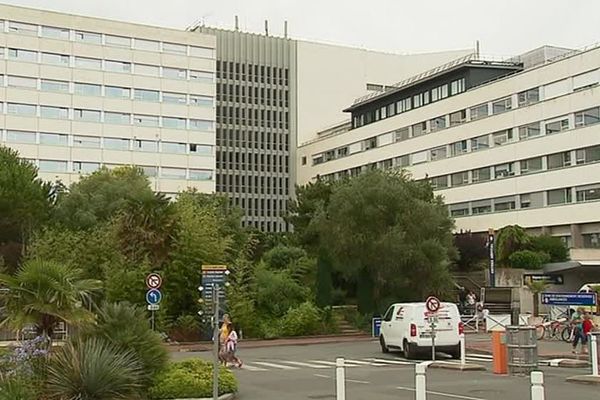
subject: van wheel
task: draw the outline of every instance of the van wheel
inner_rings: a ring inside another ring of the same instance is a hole
[[[454,359],[459,359],[461,358],[461,354],[460,343],[458,346],[457,344],[451,352],[450,351],[450,356]]]
[[[382,353],[389,353],[389,349],[386,344],[384,339],[383,335],[380,335],[380,344]]]
[[[414,348],[414,345],[409,343],[405,340],[403,343],[403,349],[404,357],[407,359],[414,359],[416,356],[416,352]]]

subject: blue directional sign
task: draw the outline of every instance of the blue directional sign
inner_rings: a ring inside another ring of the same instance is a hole
[[[596,293],[583,293],[575,292],[571,293],[567,292],[559,292],[557,293],[545,292],[541,294],[541,300],[542,304],[551,305],[563,305],[596,306]]]
[[[381,324],[382,320],[380,317],[376,317],[372,319],[372,336],[375,337],[379,337],[381,328]]]
[[[162,298],[162,296],[161,292],[157,289],[151,289],[147,291],[146,296],[146,300],[149,305],[159,304]]]

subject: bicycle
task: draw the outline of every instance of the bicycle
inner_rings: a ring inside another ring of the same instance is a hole
[[[540,324],[536,326],[536,335],[538,340],[542,340],[545,337],[550,340],[552,339],[561,340],[561,339],[566,342],[569,342],[570,340],[572,328],[568,323],[566,318],[562,318],[555,320],[550,320],[546,317],[544,317],[544,321]]]

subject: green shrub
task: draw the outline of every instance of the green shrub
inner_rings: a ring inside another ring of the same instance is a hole
[[[28,400],[37,399],[38,395],[36,391],[31,382],[25,379],[13,378],[11,379],[4,379],[0,380],[0,400]]]
[[[536,252],[528,250],[524,250],[518,251],[510,255],[509,259],[509,263],[513,268],[530,269],[540,269],[544,263],[548,262],[549,256],[545,253]]]
[[[281,320],[280,328],[282,336],[300,336],[313,335],[322,332],[322,317],[321,312],[315,305],[310,302],[304,302],[298,306],[290,309],[288,311]]]
[[[172,363],[167,366],[165,370],[158,374],[155,378],[153,386],[149,389],[149,398],[153,400],[195,398],[204,398],[212,396],[212,365],[205,361],[197,359],[193,359],[180,362]],[[219,395],[227,393],[232,393],[237,391],[237,383],[231,371],[225,368],[220,368],[219,373]]]
[[[307,299],[310,292],[308,288],[295,281],[287,270],[279,271],[271,271],[263,268],[259,268],[256,273],[255,284],[256,291],[255,298],[255,306],[259,314],[275,318],[282,317],[291,307],[296,307]]]
[[[558,237],[551,236],[546,234],[546,235],[535,236],[531,237],[530,247],[533,251],[546,253],[549,257],[548,262],[563,262],[569,260],[569,250],[562,240]]]

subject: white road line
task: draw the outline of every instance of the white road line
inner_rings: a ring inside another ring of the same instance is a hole
[[[347,379],[346,378],[346,382],[349,382],[361,384],[370,384],[370,382],[357,380]]]
[[[311,363],[317,363],[326,365],[331,366],[336,366],[336,363],[331,361],[317,360],[310,360]]]
[[[245,370],[258,372],[259,371],[268,371],[267,369],[256,367],[250,365],[244,364],[241,369]]]
[[[384,366],[385,364],[378,363],[367,361],[354,360],[348,359],[346,359],[344,360],[346,365],[351,364],[361,365],[370,366]]]
[[[264,362],[253,361],[252,364],[255,364],[267,367],[275,368],[285,370],[297,370],[298,368],[285,365],[278,364],[274,363]]]
[[[315,374],[313,375],[317,377],[329,379],[331,377],[327,375],[317,374]]]
[[[277,361],[280,362],[297,366],[301,367],[305,367],[319,369],[330,369],[330,366],[313,364],[295,361],[279,360]]]
[[[473,354],[467,354],[467,358],[469,356],[475,357],[479,357],[484,358],[493,359],[493,355],[487,354],[481,354],[475,353]]]
[[[377,363],[381,363],[397,365],[413,365],[414,363],[415,362],[397,360],[387,359],[377,358],[369,359],[369,360]]]
[[[487,362],[491,362],[493,361],[492,359],[482,358],[472,357],[466,356],[465,358],[466,360],[475,361]]]
[[[449,393],[445,393],[427,390],[426,392],[429,394],[445,397],[466,400],[485,400],[487,399],[458,395]],[[406,387],[396,387],[396,389],[409,391],[413,391],[414,393],[415,389],[414,388]]]

